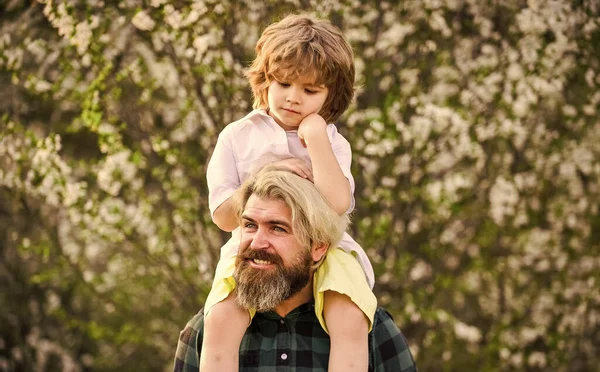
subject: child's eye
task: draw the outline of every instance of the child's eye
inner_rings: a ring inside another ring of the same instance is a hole
[[[318,92],[317,91],[309,89],[305,89],[306,93],[310,94],[314,94]]]
[[[280,86],[281,85],[283,87],[289,87],[290,85],[289,83],[283,82],[278,82]]]

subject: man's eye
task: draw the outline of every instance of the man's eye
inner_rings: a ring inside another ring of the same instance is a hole
[[[278,232],[288,232],[283,228],[278,226],[274,226],[273,229]]]
[[[246,222],[245,224],[244,222],[244,228],[253,229],[251,228],[256,228],[256,225],[255,224],[250,222]]]

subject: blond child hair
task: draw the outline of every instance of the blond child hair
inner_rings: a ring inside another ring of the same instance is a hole
[[[337,27],[325,20],[318,19],[311,15],[291,15],[267,27],[258,41],[256,47],[256,57],[246,73],[250,83],[254,99],[253,108],[268,109],[267,91],[270,84],[273,80],[284,81],[293,80],[301,76],[311,76],[316,85],[325,85],[329,90],[328,97],[319,113],[327,123],[335,122],[351,103],[355,90],[354,86],[355,72],[353,60],[354,56],[351,46]]]

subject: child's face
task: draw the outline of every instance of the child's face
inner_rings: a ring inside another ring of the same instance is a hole
[[[292,130],[297,129],[299,125],[306,116],[313,113],[319,113],[327,98],[328,92],[328,88],[323,85],[315,85],[311,79],[300,78],[290,81],[281,81],[273,80],[269,86],[268,91],[268,97],[269,115],[285,130]]]

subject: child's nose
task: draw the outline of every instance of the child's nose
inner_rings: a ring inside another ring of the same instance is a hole
[[[292,88],[288,93],[287,98],[287,102],[299,104],[300,102],[300,97],[299,92],[295,89]]]

